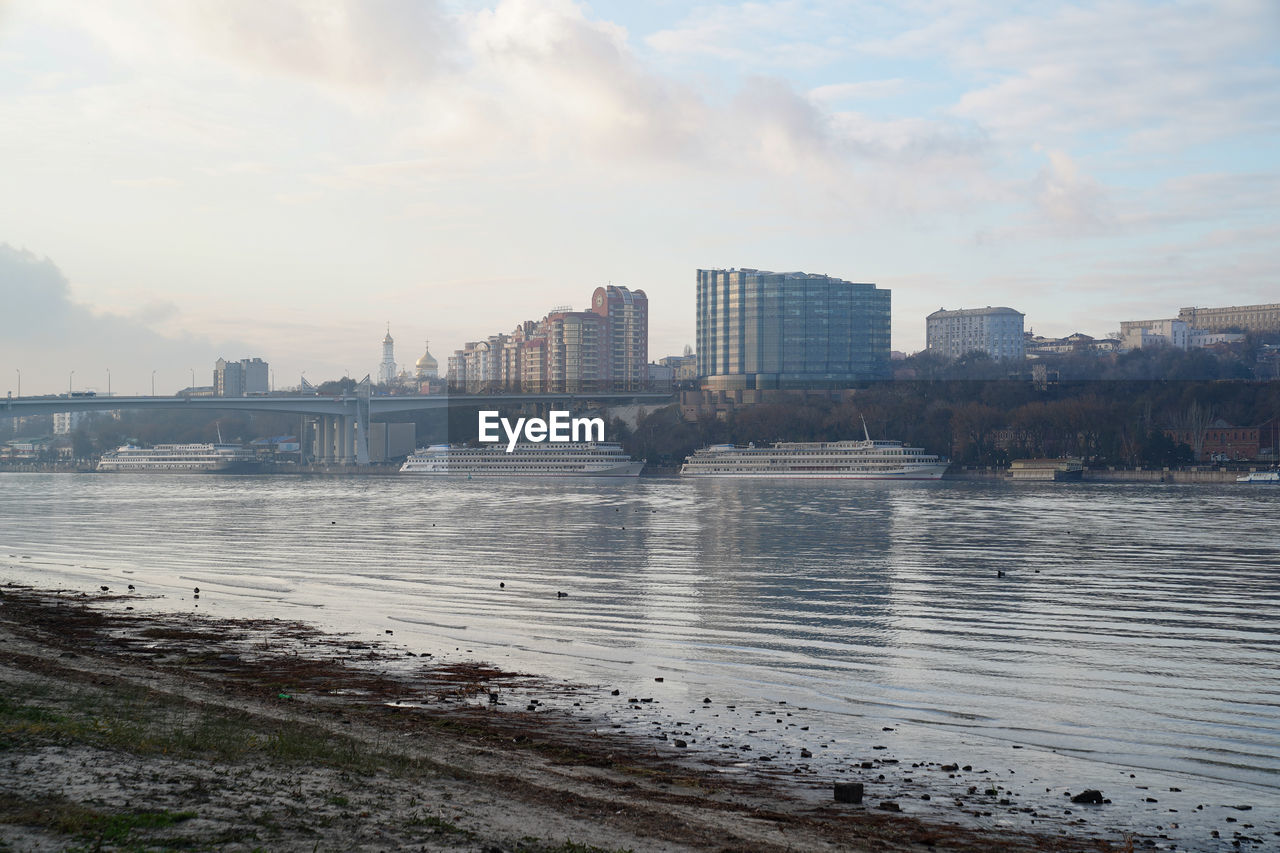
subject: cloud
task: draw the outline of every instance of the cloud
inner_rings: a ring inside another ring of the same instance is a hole
[[[58,3],[54,0],[45,13],[86,30],[108,47],[116,59],[136,69],[157,69],[179,62],[189,63],[201,53],[244,70],[309,79],[321,84],[370,89],[420,85],[449,66],[451,51],[459,38],[452,28],[453,19],[430,0],[276,0],[266,3],[249,0],[185,0],[177,3],[122,0],[107,6]]]
[[[191,28],[203,44],[223,56],[267,70],[316,79],[328,83],[363,87],[414,86],[430,79],[449,64],[451,48],[456,40],[451,21],[432,0],[275,0],[266,4],[257,0],[205,0],[180,4]]]
[[[579,151],[609,160],[636,158],[670,161],[696,159],[706,106],[690,88],[645,67],[628,46],[626,31],[611,23],[587,18],[582,9],[568,1],[505,0],[492,9],[478,12],[467,21],[469,53],[473,64],[467,82],[496,106],[486,116],[502,120],[504,133],[523,140],[544,156]]]
[[[631,46],[625,29],[587,17],[582,8],[570,3],[507,0],[467,22],[473,66],[467,82],[484,93],[491,109],[471,113],[497,125],[472,128],[480,150],[496,135],[516,135],[534,155],[551,159],[568,154],[579,169],[594,162],[604,168],[626,167],[633,176],[652,174],[670,177],[673,169],[722,176],[758,187],[783,176],[791,182],[782,195],[811,196],[802,206],[813,212],[813,195],[822,196],[842,207],[845,215],[870,216],[873,208],[927,210],[961,197],[981,197],[989,191],[973,188],[974,166],[980,172],[987,141],[971,122],[950,118],[880,119],[849,111],[833,111],[826,98],[850,95],[851,89],[804,93],[779,76],[756,75],[744,78],[729,92],[703,90],[696,79],[675,78],[651,68]]]
[[[180,310],[177,304],[168,300],[150,298],[131,310],[127,316],[134,321],[144,326],[152,327],[179,316]]]
[[[829,117],[811,101],[793,90],[783,81],[767,78],[755,78],[747,81],[730,109],[736,120],[729,126],[747,126],[752,132],[738,138],[744,146],[744,153],[757,163],[779,173],[790,174],[812,167],[829,167],[836,152],[837,143]]]
[[[1067,231],[1082,231],[1095,230],[1103,226],[1108,218],[1106,192],[1098,182],[1083,172],[1072,158],[1062,151],[1048,151],[1048,163],[1041,169],[1034,182],[1035,199],[1041,214],[1051,224]]]
[[[871,80],[823,85],[810,90],[807,95],[814,102],[825,105],[831,103],[852,100],[883,99],[900,95],[911,89],[911,84],[903,78],[891,78],[893,79]]]
[[[70,312],[69,284],[59,269],[47,258],[41,259],[29,252],[15,249],[7,244],[0,244],[0,303],[5,306],[6,314],[11,320],[4,339],[26,341],[44,338],[50,333],[59,334],[64,331],[62,323]]]
[[[237,164],[324,145],[306,132],[333,105],[356,116],[351,122],[381,142],[328,156],[296,157],[305,181],[276,188],[274,198],[314,200],[316,188],[336,193],[393,191],[397,180],[411,190],[459,184],[471,176],[559,175],[567,181],[674,182],[693,176],[734,180],[757,191],[784,177],[783,197],[804,190],[830,196],[861,197],[882,210],[903,207],[919,212],[967,195],[987,144],[973,123],[947,116],[883,118],[832,108],[859,94],[887,96],[902,84],[891,80],[845,83],[804,93],[782,76],[757,74],[722,88],[653,64],[632,44],[627,30],[568,0],[501,0],[492,6],[453,14],[435,3],[389,0],[374,4],[348,0],[158,4],[135,1],[131,16],[57,6],[48,13],[98,39],[135,72],[132,81],[74,89],[27,102],[16,118],[31,127],[52,121],[71,130],[88,117],[104,136],[131,132],[154,148],[166,139],[176,159],[201,174],[217,174]],[[727,27],[738,14],[763,37],[785,30],[797,46],[821,36],[834,11],[805,17],[801,3],[718,9]],[[238,114],[247,87],[261,86],[264,104],[283,107],[297,97],[281,80],[311,82],[310,93],[331,97],[323,108],[313,98],[299,103],[300,127],[277,138],[257,132],[263,116]],[[168,176],[139,174],[142,165],[130,162],[116,185],[161,186]]]
[[[1194,222],[1221,222],[1254,217],[1273,220],[1280,205],[1280,175],[1275,172],[1242,171],[1238,172],[1213,172],[1184,174],[1173,177],[1143,195],[1139,202],[1126,218],[1135,225],[1157,227]]]
[[[110,181],[116,185],[126,187],[148,189],[168,189],[180,186],[182,182],[166,176],[154,176],[152,177],[126,178],[114,178]]]
[[[1235,229],[1250,287],[1265,284],[1275,241],[1249,228],[1278,208],[1275,156],[1263,146],[1280,128],[1280,86],[1273,48],[1280,10],[1273,0],[1024,4],[943,0],[853,5],[837,0],[704,4],[672,16],[670,4],[626,14],[643,21],[673,16],[647,37],[570,0],[454,2],[115,0],[110,5],[41,0],[20,9],[14,86],[1,103],[6,176],[33,205],[7,228],[67,259],[87,257],[76,290],[110,306],[144,303],[100,294],[118,257],[147,257],[146,242],[180,246],[138,274],[153,292],[180,280],[192,290],[178,319],[219,339],[242,322],[204,294],[302,286],[319,329],[343,285],[332,271],[346,266],[373,298],[417,279],[424,267],[493,278],[526,267],[547,288],[575,262],[603,271],[617,262],[647,269],[646,289],[688,299],[671,268],[683,258],[713,256],[728,266],[765,244],[786,263],[946,269],[938,280],[974,282],[983,262],[1059,270],[1059,256],[1086,258],[1075,241],[1090,240],[1104,261],[1126,246],[1189,240],[1211,228]],[[490,298],[466,307],[501,314],[456,340],[504,327],[516,317]],[[134,316],[140,327],[162,332],[180,325],[160,307]],[[568,233],[580,240],[571,257],[544,250]],[[1001,245],[975,249],[966,237],[977,228]],[[324,352],[318,343],[304,358],[312,373]],[[49,66],[71,72],[50,87]],[[513,298],[541,288],[510,286]]]
[[[69,281],[52,260],[0,242],[0,304],[5,308],[6,332],[0,342],[0,361],[22,372],[24,393],[52,393],[63,387],[74,369],[78,386],[106,389],[108,369],[112,372],[116,392],[133,393],[149,388],[151,370],[164,371],[159,389],[189,384],[188,366],[196,369],[197,381],[204,382],[218,353],[209,341],[192,337],[170,338],[156,333],[148,324],[171,316],[174,306],[158,302],[139,307],[132,316],[96,311],[73,300]]]
[[[945,49],[961,72],[993,81],[968,90],[953,107],[955,112],[1011,138],[1047,142],[1089,132],[1119,133],[1139,147],[1175,147],[1241,133],[1273,132],[1280,124],[1280,70],[1273,61],[1275,40],[1280,31],[1280,7],[1269,0],[1223,0],[1205,3],[1158,4],[1131,2],[1067,5],[1048,15],[1013,17],[988,23],[977,37],[961,38]]]
[[[842,54],[842,41],[831,37],[833,22],[847,23],[851,13],[847,8],[828,11],[811,3],[786,0],[773,3],[757,2],[699,7],[678,24],[651,34],[645,40],[648,46],[666,56],[707,57],[739,64],[757,72],[763,67],[796,69],[823,65],[839,59]]]

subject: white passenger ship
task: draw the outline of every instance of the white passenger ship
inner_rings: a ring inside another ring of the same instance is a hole
[[[250,473],[260,470],[261,465],[254,451],[236,444],[210,443],[189,444],[159,444],[148,449],[129,444],[104,454],[97,467],[97,471],[110,472],[244,473]]]
[[[868,439],[862,441],[854,440],[831,442],[783,442],[768,447],[717,445],[697,450],[682,466],[681,474],[687,476],[798,479],[927,480],[939,480],[949,465],[948,460],[926,452],[921,448],[907,447],[897,441]]]
[[[498,444],[475,447],[436,445],[416,450],[401,467],[401,473],[479,477],[561,477],[565,476],[632,477],[638,476],[645,463],[632,460],[617,443],[591,442],[559,443],[525,443],[516,443],[511,453],[506,452],[506,445]]]

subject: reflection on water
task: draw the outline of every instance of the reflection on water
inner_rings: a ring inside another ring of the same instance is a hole
[[[296,615],[330,627],[374,633],[393,626],[398,641],[473,649],[475,656],[574,680],[640,685],[661,674],[693,695],[764,697],[815,707],[851,732],[877,728],[880,720],[909,724],[922,749],[963,741],[971,753],[1015,743],[1036,750],[1280,789],[1280,535],[1275,524],[1280,489],[1097,485],[895,484],[680,481],[447,482],[396,478],[338,479],[5,475],[0,478],[0,558],[8,579],[85,587],[112,578],[167,597],[153,606],[193,607],[182,595],[200,585],[202,609],[216,615]]]

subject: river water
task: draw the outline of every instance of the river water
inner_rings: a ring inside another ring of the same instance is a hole
[[[1078,832],[1131,832],[1183,849],[1231,849],[1232,832],[1280,847],[1280,488],[1119,484],[893,483],[641,480],[460,481],[391,477],[347,478],[0,474],[0,579],[56,588],[138,587],[138,609],[192,610],[216,616],[280,616],[371,637],[393,630],[397,645],[623,691],[593,707],[626,730],[653,736],[687,730],[696,750],[753,748],[735,767],[771,757],[770,769],[814,779],[815,791],[867,760],[898,759],[884,783],[906,810],[955,817],[970,785],[997,784],[1012,806],[970,816],[974,821],[1037,828],[1087,820]],[[1099,787],[1117,806],[1106,811],[1071,808],[1063,794]],[[908,767],[926,762],[970,764],[971,776]],[[641,708],[625,698],[654,698]]]

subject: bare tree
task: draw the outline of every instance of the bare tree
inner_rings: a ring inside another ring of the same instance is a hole
[[[1180,420],[1179,428],[1188,432],[1190,436],[1194,461],[1202,461],[1202,454],[1208,426],[1213,422],[1215,415],[1212,407],[1201,406],[1198,401],[1192,401]]]

